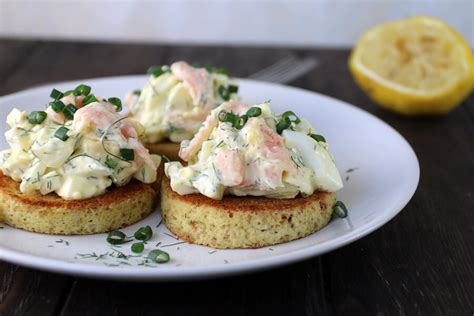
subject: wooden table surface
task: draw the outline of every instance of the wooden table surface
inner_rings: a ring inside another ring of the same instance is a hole
[[[400,132],[414,148],[421,165],[421,180],[417,191],[412,199],[399,215],[374,233],[341,249],[300,263],[269,271],[222,279],[184,283],[125,283],[78,278],[33,270],[0,262],[0,315],[114,315],[129,314],[190,315],[314,315],[318,314],[387,315],[474,315],[474,162],[474,95],[446,117],[426,119],[413,119],[396,116],[376,107],[354,83],[347,69],[348,50],[321,49],[303,50],[280,48],[203,47],[185,46],[104,44],[0,40],[0,96],[36,85],[57,81],[104,76],[144,73],[150,64],[165,64],[182,59],[187,61],[228,67],[234,76],[245,77],[291,53],[301,56],[315,56],[320,62],[319,68],[290,84],[335,97],[353,104],[379,117]]]

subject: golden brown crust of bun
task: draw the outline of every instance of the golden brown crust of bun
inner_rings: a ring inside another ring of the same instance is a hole
[[[40,233],[72,235],[79,234],[91,234],[112,231],[133,224],[149,215],[152,211],[159,187],[157,183],[147,184],[134,180],[122,187],[111,186],[105,194],[93,198],[82,200],[65,200],[54,193],[43,195],[39,193],[31,194],[22,194],[19,189],[19,183],[4,175],[0,171],[0,221],[13,227]]]
[[[257,248],[285,242],[304,237],[324,227],[332,217],[332,208],[336,201],[336,193],[318,192],[306,198],[299,196],[293,199],[274,199],[248,196],[244,197],[226,196],[221,200],[214,200],[200,194],[180,195],[171,189],[169,180],[165,175],[161,187],[161,212],[164,222],[169,229],[180,238],[188,242],[209,246],[215,248]]]

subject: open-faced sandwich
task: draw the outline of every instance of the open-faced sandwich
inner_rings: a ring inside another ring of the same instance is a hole
[[[131,112],[132,117],[142,124],[145,128],[143,138],[146,147],[153,153],[164,155],[173,160],[178,160],[179,144],[182,140],[188,140],[192,138],[211,111],[225,101],[234,100],[239,86],[230,79],[226,70],[222,68],[204,68],[194,67],[184,62],[174,62],[171,66],[151,67],[149,71],[150,77],[148,81],[141,90],[129,92],[126,97],[126,102]]]
[[[317,134],[309,122],[299,118],[291,111],[278,115],[272,112],[268,102],[250,107],[237,102],[227,102],[212,111],[192,140],[181,142],[180,158],[188,163],[186,167],[179,162],[165,162],[165,175],[162,183],[161,210],[164,222],[171,231],[186,241],[218,248],[255,248],[285,242],[306,236],[324,227],[330,220],[336,200],[336,191],[342,188],[342,181],[324,138]]]
[[[7,118],[7,123],[12,128],[5,133],[6,139],[11,148],[0,152],[0,221],[12,226],[31,231],[52,234],[88,234],[114,230],[139,221],[151,212],[157,193],[157,170],[162,157],[149,154],[147,149],[140,143],[139,136],[143,129],[139,124],[120,115],[121,101],[117,98],[104,99],[92,94],[89,86],[81,85],[73,90],[63,93],[55,89],[50,93],[53,99],[45,111],[36,111],[29,113],[14,108]]]

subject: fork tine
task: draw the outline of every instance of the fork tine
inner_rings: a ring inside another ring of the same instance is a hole
[[[298,60],[291,60],[286,63],[281,65],[280,67],[276,67],[272,69],[272,71],[267,72],[267,74],[263,77],[268,81],[273,81],[278,78],[280,77],[296,66],[299,62]]]
[[[265,68],[250,76],[250,78],[262,80],[264,80],[272,77],[282,69],[284,69],[288,67],[288,65],[291,65],[294,61],[293,57],[285,57],[284,59],[280,60],[276,63],[266,68]]]
[[[276,76],[272,79],[273,82],[284,83],[290,82],[310,71],[315,68],[318,64],[317,60],[313,58],[307,58],[299,62],[285,72],[280,74],[278,77]]]
[[[318,61],[316,59],[309,57],[303,59],[299,59],[293,55],[289,55],[278,62],[250,76],[249,78],[256,79],[264,81],[276,82],[281,83],[286,83],[291,81],[311,70],[318,65]]]
[[[283,68],[287,67],[288,64],[290,64],[296,60],[296,57],[293,55],[289,55],[275,63],[270,66],[263,69],[249,76],[249,78],[264,80],[261,78],[265,78],[271,76],[276,72],[278,72],[283,66]]]
[[[291,81],[311,70],[316,66],[316,60],[302,60],[288,65],[285,69],[281,69],[276,73],[272,74],[272,76],[265,79],[272,82],[286,83]]]

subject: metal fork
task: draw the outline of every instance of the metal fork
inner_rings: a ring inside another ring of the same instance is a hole
[[[299,58],[294,55],[289,55],[274,64],[255,73],[249,76],[249,78],[258,80],[265,81],[280,83],[287,83],[292,81],[300,77],[313,69],[318,66],[319,63],[317,59],[310,57],[303,58]]]

